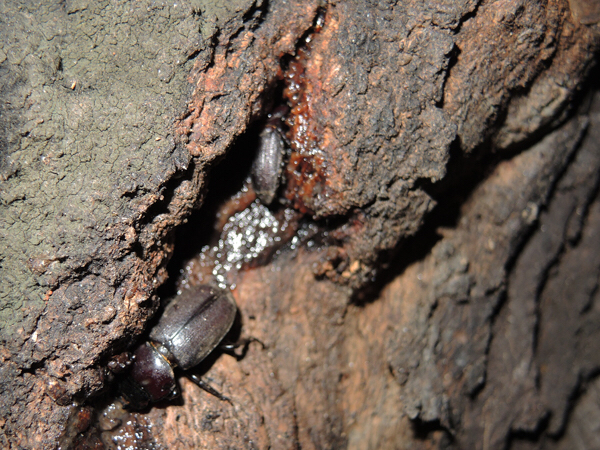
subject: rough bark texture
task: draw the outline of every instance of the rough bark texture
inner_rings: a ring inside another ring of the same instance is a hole
[[[0,5],[0,315],[0,447],[5,448],[80,448],[127,445],[137,448],[432,448],[517,449],[598,447],[598,372],[600,368],[600,199],[600,95],[581,91],[600,43],[599,8],[586,0],[401,2],[241,1],[197,2],[5,2]],[[281,104],[287,106],[284,130],[289,147],[276,217],[292,217],[275,237],[288,243],[226,272],[239,308],[241,336],[256,338],[241,361],[225,354],[203,365],[208,381],[231,400],[231,404],[210,396],[182,377],[182,399],[141,413],[122,413],[120,425],[110,427],[95,409],[111,401],[106,366],[112,356],[132,347],[161,305],[155,290],[170,276],[181,287],[207,281],[201,244],[176,235],[185,221],[227,234],[262,231],[253,224],[222,225],[247,210],[264,222],[270,213],[255,202],[251,187],[241,192],[233,206],[221,206],[217,225],[206,207],[191,215],[203,202],[230,205],[218,186],[242,186],[265,115]],[[184,246],[188,252],[167,269],[168,258]]]

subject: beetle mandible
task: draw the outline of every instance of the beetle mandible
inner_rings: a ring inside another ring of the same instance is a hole
[[[184,292],[169,303],[159,321],[150,332],[149,340],[141,344],[134,352],[135,357],[129,377],[126,381],[124,393],[132,405],[137,408],[146,406],[148,403],[175,398],[179,394],[174,372],[175,367],[187,370],[197,365],[216,348],[230,330],[237,313],[237,307],[231,293],[226,290],[207,285],[201,285]],[[190,375],[191,379],[202,388],[222,399],[226,399],[194,375]]]

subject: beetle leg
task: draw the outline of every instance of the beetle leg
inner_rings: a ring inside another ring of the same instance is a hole
[[[234,357],[239,361],[243,359],[247,353],[248,349],[250,343],[255,342],[259,343],[264,350],[266,348],[265,344],[256,338],[251,337],[249,338],[240,338],[237,342],[233,343],[229,342],[223,342],[218,346],[223,352],[228,354]],[[236,350],[241,348],[240,352],[236,352]]]
[[[192,381],[199,387],[210,394],[221,400],[229,403],[233,406],[232,401],[227,397],[222,394],[203,380],[201,377],[196,374],[192,373],[186,373],[186,376]]]

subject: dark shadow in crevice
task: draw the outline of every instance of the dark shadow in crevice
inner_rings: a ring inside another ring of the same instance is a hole
[[[547,436],[545,435],[551,416],[550,414],[546,414],[537,425],[536,429],[532,431],[514,430],[509,431],[505,444],[504,449],[508,450],[517,442],[533,444],[540,443],[540,440]]]
[[[372,284],[355,293],[354,302],[360,304],[379,297],[381,289],[398,276],[410,265],[425,258],[436,244],[442,238],[438,232],[439,228],[455,228],[461,215],[461,208],[481,183],[485,181],[501,162],[509,160],[538,143],[551,132],[581,111],[586,112],[586,97],[590,91],[598,82],[590,80],[586,88],[577,95],[579,103],[570,109],[564,120],[544,127],[529,138],[500,152],[489,152],[494,143],[489,139],[476,148],[473,152],[465,153],[458,137],[451,146],[446,176],[434,184],[428,179],[417,180],[414,188],[425,190],[437,204],[425,218],[423,224],[415,235],[402,239],[392,251],[382,253],[379,257],[380,270]],[[506,270],[510,271],[514,265],[518,256],[536,228],[534,223],[523,237],[506,265]],[[549,192],[553,192],[571,161],[563,168],[563,173],[558,174],[556,181]],[[571,160],[576,157],[576,150],[571,156]],[[496,312],[503,307],[499,305]]]
[[[249,131],[240,136],[225,156],[212,162],[206,171],[206,195],[201,207],[190,215],[174,232],[175,242],[175,249],[167,268],[170,278],[168,282],[159,290],[162,297],[166,290],[175,288],[173,284],[183,269],[185,263],[198,254],[206,245],[215,245],[215,225],[218,220],[217,216],[219,209],[225,202],[242,189],[248,178],[251,165],[255,155],[258,142],[258,135],[260,130],[256,127],[251,127]]]
[[[424,421],[418,418],[411,421],[411,426],[415,439],[425,442],[433,442],[433,433],[441,432],[443,433],[442,437],[438,442],[438,448],[443,449],[451,448],[454,441],[452,434],[448,429],[441,424],[439,420],[429,421]]]
[[[424,259],[442,237],[439,233],[439,228],[455,228],[460,217],[460,211],[462,206],[476,188],[494,169],[488,158],[484,159],[476,154],[465,154],[462,150],[458,139],[450,146],[450,155],[447,167],[447,175],[441,180],[434,184],[428,179],[418,180],[415,184],[415,189],[423,189],[436,203],[433,209],[424,219],[422,225],[414,235],[402,239],[394,249],[379,255],[379,264],[380,268],[373,283],[366,286],[354,295],[353,301],[359,305],[379,297],[381,290],[394,279],[402,274],[408,267],[416,262]]]

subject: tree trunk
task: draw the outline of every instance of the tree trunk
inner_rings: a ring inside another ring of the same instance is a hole
[[[600,9],[592,0],[447,2],[280,1],[86,2],[38,3],[26,0],[0,4],[0,129],[0,229],[3,244],[0,250],[0,445],[4,448],[316,448],[580,449],[600,447],[597,431],[600,357],[600,183],[600,95],[593,68],[600,38]],[[119,381],[128,375],[107,369],[145,338],[172,295],[203,283],[231,290],[240,312],[228,340],[247,339],[235,356],[217,351],[197,369],[229,402],[207,394],[182,375],[180,398],[138,411],[123,410]]]

